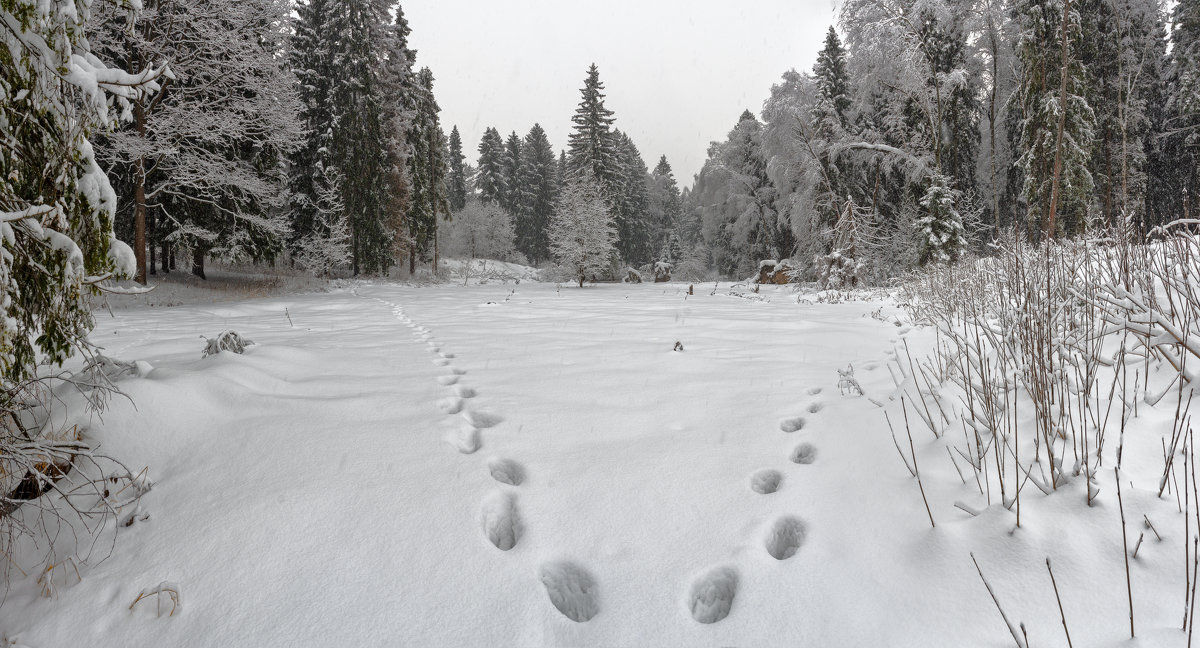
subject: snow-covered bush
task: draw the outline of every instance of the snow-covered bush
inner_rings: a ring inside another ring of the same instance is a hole
[[[459,211],[447,225],[449,243],[445,252],[449,257],[469,259],[489,259],[514,263],[525,264],[526,258],[516,249],[514,224],[511,216],[497,205],[474,200],[467,203],[463,210]]]
[[[241,354],[244,352],[245,348],[254,344],[251,340],[241,337],[237,332],[230,330],[226,330],[211,338],[205,338],[206,344],[202,357],[206,357],[220,353],[223,351],[230,351],[234,353]]]
[[[961,193],[951,187],[949,178],[941,174],[934,174],[929,179],[929,187],[920,202],[923,212],[915,224],[919,237],[919,263],[923,265],[931,263],[947,263],[956,260],[961,252],[967,245],[963,220],[957,205]]]

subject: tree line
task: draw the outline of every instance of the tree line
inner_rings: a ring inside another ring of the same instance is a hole
[[[771,90],[759,116],[746,110],[723,142],[712,143],[707,161],[684,199],[684,245],[701,253],[723,275],[746,275],[762,259],[794,258],[808,276],[849,281],[884,276],[923,264],[951,261],[1006,232],[1034,240],[1099,232],[1138,236],[1165,222],[1191,216],[1197,184],[1200,58],[1200,3],[1178,2],[1169,14],[1155,0],[846,0],[811,72],[788,71]]]

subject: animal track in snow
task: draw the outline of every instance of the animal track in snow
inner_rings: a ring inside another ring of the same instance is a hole
[[[599,613],[599,602],[596,581],[587,570],[573,562],[562,561],[543,564],[539,572],[540,578],[554,607],[568,619],[580,623],[588,621]]]
[[[688,606],[693,618],[700,623],[709,624],[720,621],[728,616],[736,593],[739,579],[736,571],[729,567],[716,567],[705,573],[694,582],[689,593]]]
[[[808,395],[819,395],[822,391],[822,387],[812,387],[807,390]]]
[[[524,467],[516,461],[505,459],[493,458],[488,463],[489,472],[496,481],[513,486],[519,486],[524,482],[526,475]]]
[[[786,433],[793,433],[800,430],[804,427],[806,422],[803,417],[793,417],[781,420],[779,426],[781,430]]]
[[[804,522],[798,518],[790,516],[777,518],[768,532],[764,543],[767,551],[772,557],[778,560],[784,560],[793,556],[805,540],[807,533],[807,528]]]
[[[444,386],[448,386],[455,385],[460,379],[458,375],[447,375],[445,376],[440,376],[436,379],[440,384]]]
[[[486,497],[483,503],[481,520],[484,533],[492,544],[502,551],[507,551],[515,547],[523,532],[523,528],[516,504],[516,495],[497,491]]]
[[[478,393],[472,388],[460,385],[455,387],[455,393],[461,398],[467,399],[474,398]]]
[[[819,401],[809,404],[808,412],[815,414],[821,411],[824,407],[824,403]]]
[[[801,443],[793,449],[789,457],[792,462],[799,464],[811,464],[815,461],[817,454],[817,448],[810,443]]]
[[[444,413],[452,415],[461,412],[463,405],[462,399],[457,397],[448,397],[437,400],[437,405]]]
[[[449,360],[441,357],[437,357],[432,361],[434,365],[441,366],[445,366],[449,364]]]
[[[779,471],[772,469],[762,469],[754,473],[751,477],[751,487],[754,492],[761,494],[771,494],[777,491],[782,480],[782,475]]]
[[[448,359],[452,359],[456,357],[455,354],[451,353],[445,353],[438,351],[439,355],[444,358]]]
[[[449,368],[449,370],[453,373],[457,375],[464,375],[468,372],[464,369],[458,368]]]
[[[462,412],[463,417],[474,427],[484,429],[492,427],[499,424],[504,420],[501,416],[488,412],[472,410]]]

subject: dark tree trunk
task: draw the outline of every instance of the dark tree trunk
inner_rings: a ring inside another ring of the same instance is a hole
[[[163,274],[168,274],[173,264],[173,255],[167,242],[162,243],[160,252],[161,256],[161,270]]]
[[[149,275],[156,275],[157,271],[156,267],[157,263],[155,246],[153,242],[155,235],[157,224],[157,218],[154,214],[150,214],[147,223],[147,231],[149,258],[148,265]]]
[[[201,249],[195,249],[193,252],[193,260],[192,273],[202,279],[206,279],[204,266],[205,254]]]

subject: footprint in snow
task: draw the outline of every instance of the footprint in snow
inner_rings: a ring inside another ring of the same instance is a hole
[[[464,369],[458,368],[449,368],[449,370],[453,373],[457,375],[464,375],[468,372]]]
[[[817,395],[822,392],[822,388],[818,386],[819,387],[812,387],[807,390],[808,395]]]
[[[500,550],[507,551],[515,547],[523,532],[523,528],[516,504],[516,498],[514,494],[497,491],[487,496],[483,502],[481,522],[484,533],[490,542]]]
[[[432,361],[434,365],[441,366],[445,366],[449,364],[449,360],[441,357],[437,357]]]
[[[587,622],[599,613],[598,587],[594,578],[587,570],[575,563],[566,561],[545,563],[538,573],[553,606],[567,618],[576,622]]]
[[[448,386],[456,384],[460,379],[458,375],[447,375],[445,376],[440,376],[436,379],[440,384],[444,386]]]
[[[711,569],[694,581],[688,596],[688,606],[693,618],[700,623],[709,624],[720,621],[728,616],[736,593],[739,579],[736,570],[724,566]]]
[[[477,394],[476,390],[472,388],[461,385],[455,386],[455,393],[461,398],[467,399],[474,398]]]
[[[791,516],[785,516],[779,518],[773,523],[766,536],[764,545],[769,555],[778,560],[784,560],[793,556],[804,542],[807,535],[807,528],[804,522],[798,518]]]
[[[444,353],[439,351],[438,354],[442,357],[448,359],[452,359],[456,357],[455,354],[451,353]]]
[[[786,433],[793,433],[804,428],[806,422],[803,417],[793,417],[781,420],[779,426],[781,430]]]
[[[473,427],[484,429],[494,427],[504,420],[501,416],[488,412],[473,410],[462,411],[462,415]]]
[[[465,426],[450,435],[447,440],[462,454],[472,454],[480,449],[481,445],[481,437],[480,430],[471,426]]]
[[[754,473],[751,477],[750,483],[753,491],[760,494],[771,494],[777,491],[782,480],[782,475],[779,471],[771,469],[762,469]]]
[[[814,463],[817,455],[817,448],[810,443],[801,443],[793,449],[789,456],[790,461],[799,464],[805,465]]]
[[[488,463],[489,472],[496,481],[513,486],[519,486],[524,482],[526,475],[524,467],[519,463],[515,461],[507,459],[493,458]]]
[[[437,403],[438,407],[445,413],[449,415],[460,413],[463,407],[463,399],[456,397],[447,397],[438,400]]]
[[[809,404],[808,412],[815,414],[821,411],[824,407],[824,403],[819,401]]]

